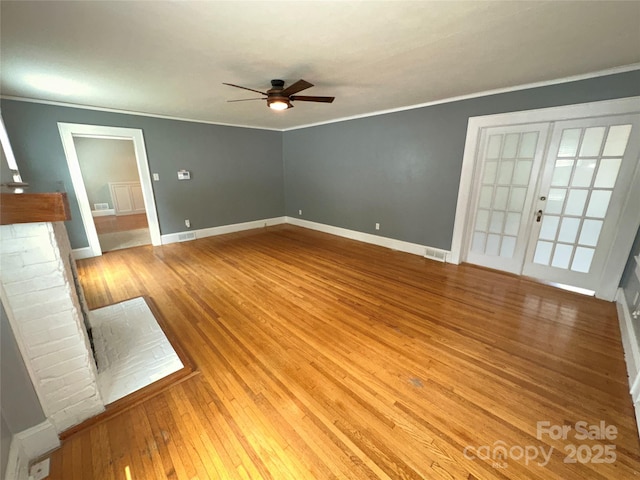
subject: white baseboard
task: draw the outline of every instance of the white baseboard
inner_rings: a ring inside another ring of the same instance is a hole
[[[309,221],[287,216],[286,223],[327,233],[367,243],[421,256],[427,256],[427,252],[430,252],[429,258],[434,258],[431,253],[440,253],[442,258],[437,258],[441,261],[446,260],[451,252],[435,248],[424,245],[412,243],[395,239],[370,234],[324,224]]]
[[[74,249],[72,251],[72,255],[75,260],[81,260],[79,259],[89,258],[94,256],[91,247],[82,247],[84,248],[80,248]]]
[[[161,244],[164,245],[178,242],[254,229],[286,223],[351,239],[429,258],[440,261],[447,261],[450,255],[450,251],[371,234],[356,231],[287,216],[285,216],[202,229],[185,231],[161,235]],[[90,246],[72,250],[75,260],[92,257]]]
[[[28,480],[28,476],[29,463],[33,460],[59,447],[60,443],[55,427],[49,420],[45,420],[44,422],[21,432],[13,436],[10,447],[4,480]]]
[[[103,210],[92,210],[91,213],[93,217],[108,216],[114,215],[116,214],[115,209],[107,209]]]
[[[163,245],[188,240],[237,232],[285,223],[285,217],[276,217],[272,218],[241,223],[208,228],[196,230],[192,230],[163,235],[161,237],[161,242]],[[189,238],[190,234],[195,234]]]
[[[11,441],[8,455],[6,468],[4,476],[4,480],[28,480],[28,461],[23,453],[22,455],[21,446],[19,440],[14,436]]]
[[[624,356],[627,367],[630,391],[636,414],[636,418],[639,434],[640,436],[640,346],[632,323],[632,319],[623,289],[619,287],[616,298],[616,303],[623,347],[624,351]]]

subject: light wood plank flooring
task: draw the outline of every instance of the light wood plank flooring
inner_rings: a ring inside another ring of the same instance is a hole
[[[614,305],[480,268],[449,265],[292,226],[279,226],[160,247],[138,247],[79,262],[80,276],[91,309],[139,295],[149,295],[201,372],[115,417],[70,436],[52,456],[51,480],[127,479],[173,479],[617,479],[638,478],[640,452]],[[574,426],[578,421],[616,426],[617,434],[614,440],[577,440]],[[566,440],[537,435],[536,422],[572,426]],[[572,445],[585,445],[574,458],[582,461],[615,457],[611,463],[564,463]],[[538,457],[528,461],[520,454],[537,450]],[[505,446],[507,458],[485,458],[499,453]],[[546,466],[539,450],[551,451]]]
[[[119,216],[113,215],[93,217],[93,220],[98,234],[110,233],[147,228],[148,228],[148,223],[146,213],[140,213],[142,214],[120,215]]]

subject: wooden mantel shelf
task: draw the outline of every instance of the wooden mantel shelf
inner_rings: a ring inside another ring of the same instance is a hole
[[[69,205],[66,192],[57,192],[55,193],[0,193],[0,225],[23,223],[67,221],[71,219]]]

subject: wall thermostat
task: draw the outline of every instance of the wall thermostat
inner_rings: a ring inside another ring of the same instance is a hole
[[[180,170],[177,172],[178,176],[178,180],[190,180],[190,171],[186,170]]]

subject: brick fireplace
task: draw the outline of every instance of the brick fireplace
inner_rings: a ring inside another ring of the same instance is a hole
[[[1,269],[0,277],[2,300],[28,371],[45,414],[59,433],[103,411],[104,403],[98,390],[96,365],[91,348],[85,320],[87,310],[81,288],[74,278],[75,265],[65,227],[62,222],[44,222],[40,223],[20,223],[0,226],[0,247]]]

